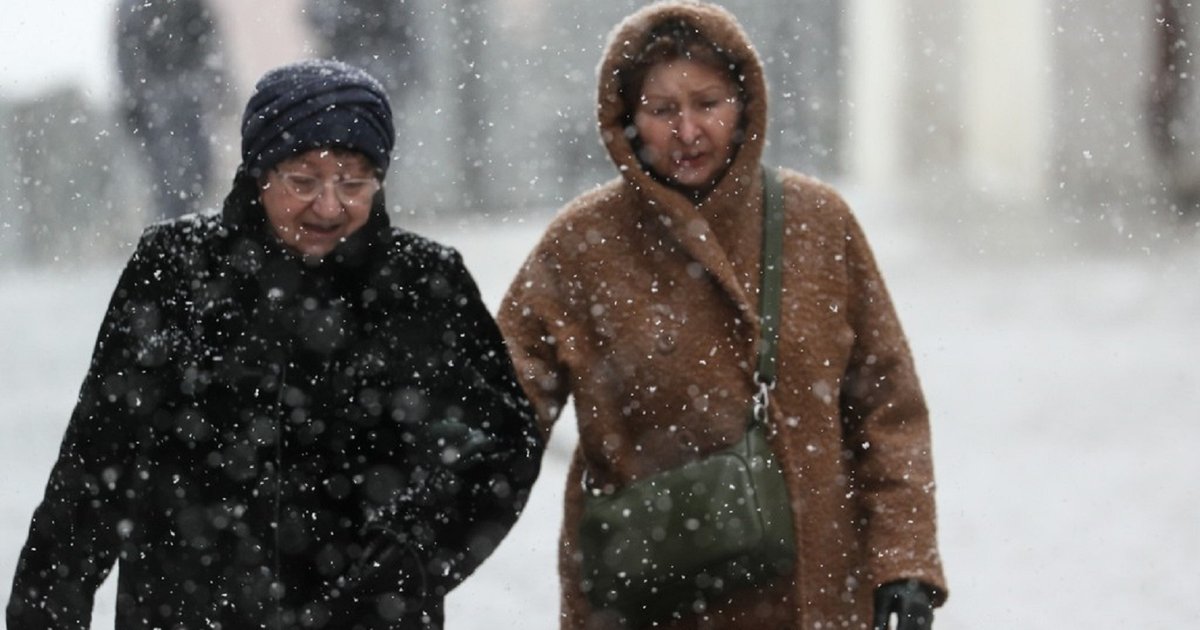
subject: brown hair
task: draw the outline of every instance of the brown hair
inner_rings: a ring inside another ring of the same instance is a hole
[[[657,64],[685,59],[699,63],[722,73],[737,87],[739,100],[745,103],[738,65],[726,52],[699,32],[697,28],[682,19],[664,22],[649,32],[643,47],[620,77],[620,89],[627,116],[632,117],[639,103],[645,79],[650,69]]]

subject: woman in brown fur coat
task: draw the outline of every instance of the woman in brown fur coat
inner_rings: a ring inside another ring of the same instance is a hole
[[[682,464],[739,440],[755,387],[762,215],[761,158],[767,123],[767,94],[761,61],[734,17],[718,6],[671,0],[643,8],[617,25],[599,70],[599,122],[601,137],[621,176],[571,201],[555,219],[518,274],[502,303],[499,321],[546,436],[570,396],[574,399],[580,438],[569,471],[559,563],[563,628],[622,627],[617,614],[592,608],[583,592],[577,543],[584,471],[599,486],[612,487]],[[782,465],[790,495],[797,551],[794,574],[734,594],[663,624],[671,628],[884,628],[893,612],[904,629],[928,628],[947,593],[936,542],[933,476],[927,411],[904,334],[862,231],[842,198],[828,186],[793,171],[783,170],[785,226],[778,380],[770,406],[771,446]]]

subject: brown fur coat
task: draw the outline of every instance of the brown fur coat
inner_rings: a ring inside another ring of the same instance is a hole
[[[563,628],[606,627],[612,621],[590,609],[580,589],[575,537],[582,508],[581,474],[585,467],[594,479],[619,486],[637,477],[675,466],[739,439],[753,391],[761,226],[761,158],[766,122],[766,88],[760,61],[735,18],[716,6],[689,2],[656,3],[632,15],[617,27],[600,69],[599,110],[601,136],[622,176],[573,200],[551,224],[503,299],[499,321],[526,389],[547,435],[569,396],[574,398],[580,438],[568,476],[560,559]],[[786,230],[779,377],[772,404],[773,446],[783,464],[794,511],[799,552],[796,575],[738,596],[672,628],[870,628],[875,585],[912,577],[937,587],[939,605],[946,592],[935,536],[934,488],[927,412],[905,337],[864,235],[843,200],[829,187],[795,172],[784,171]],[[737,59],[745,87],[745,140],[719,186],[699,205],[649,176],[623,131],[628,120],[615,78],[652,26],[672,17],[686,18]]]

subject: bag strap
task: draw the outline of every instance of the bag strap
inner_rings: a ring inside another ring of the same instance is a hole
[[[776,380],[778,339],[780,324],[782,269],[782,252],[784,219],[783,204],[783,192],[779,172],[762,166],[763,195],[763,227],[760,292],[759,296],[761,332],[758,348],[758,364],[754,379],[759,388],[755,395],[751,424],[760,423],[765,424],[770,389],[774,388]]]

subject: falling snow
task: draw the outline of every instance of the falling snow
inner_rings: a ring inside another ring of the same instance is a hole
[[[1103,21],[1162,26],[1145,2],[1105,17],[1077,2],[1022,14],[1019,3],[971,13],[965,29],[940,28],[936,14],[852,1],[847,42],[778,20],[763,0],[736,2],[753,32],[812,43],[801,56],[774,46],[762,49],[776,89],[770,159],[833,179],[859,213],[909,337],[931,410],[941,549],[952,598],[937,614],[938,628],[1184,627],[1200,617],[1200,542],[1193,531],[1200,520],[1200,374],[1195,361],[1200,342],[1200,216],[1175,217],[1146,142],[1142,104],[1147,78],[1140,56],[1153,48],[1149,33],[1125,32]],[[0,156],[9,157],[12,104],[74,85],[55,109],[33,100],[39,130],[92,140],[71,157],[90,167],[36,178],[13,166],[0,177],[0,281],[0,594],[10,590],[15,563],[84,376],[100,319],[143,215],[93,192],[128,196],[138,182],[101,148],[124,132],[80,112],[115,95],[102,29],[77,26],[104,22],[111,1],[49,0],[9,12],[0,35]],[[480,66],[456,64],[460,50],[436,60],[428,93],[411,98],[391,193],[403,202],[394,220],[460,249],[492,310],[557,203],[616,174],[594,138],[591,76],[602,37],[625,6],[582,3],[578,22],[548,45],[526,34],[546,30],[536,19],[516,20],[536,2],[493,0],[512,9],[490,37],[469,42],[487,54]],[[575,436],[570,409],[557,427],[531,501],[517,525],[477,573],[447,598],[447,625],[455,629],[557,629],[557,544],[566,467]],[[461,114],[459,95],[508,80],[556,81],[562,90],[529,83],[485,103],[487,141],[475,143],[466,129],[439,124]],[[919,63],[907,68],[885,48],[852,41],[866,25],[899,18],[921,31]],[[1010,18],[1025,20],[1046,36],[1047,58],[1075,60],[1071,66],[1024,65],[1039,48],[989,41]],[[474,182],[498,208],[484,213],[455,186],[462,171],[488,176]],[[92,628],[111,629],[115,587],[110,579],[98,595]],[[422,15],[436,25],[427,41],[448,39],[454,24],[437,5]],[[215,143],[221,186],[237,146]],[[1036,88],[1047,73],[1056,75],[1054,114]],[[71,220],[29,233],[25,223],[49,213]],[[890,79],[904,75],[918,86],[898,99]],[[904,138],[877,135],[884,120],[900,121]],[[13,211],[13,196],[24,194],[41,214]],[[804,112],[805,128],[777,124],[781,117]],[[497,51],[504,40],[526,38],[511,56]],[[900,192],[874,184],[912,175]],[[1200,171],[1184,160],[1185,173],[1171,175],[1184,183]],[[925,151],[919,165],[906,160],[912,143]],[[837,61],[837,72],[817,73],[817,65]],[[44,207],[44,199],[65,199],[68,207]],[[813,393],[827,397],[833,385],[822,382]],[[909,110],[877,109],[884,103],[900,103]],[[19,155],[22,169],[40,155]],[[1120,54],[1098,54],[1117,41]]]

